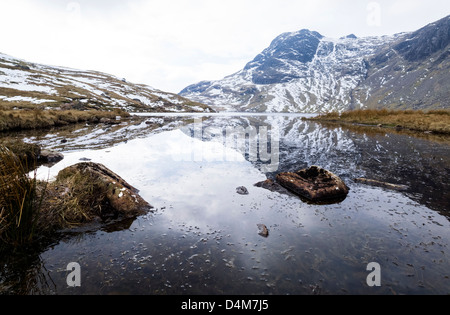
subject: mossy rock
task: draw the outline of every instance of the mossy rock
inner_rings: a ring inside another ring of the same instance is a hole
[[[105,220],[118,218],[123,219],[130,218],[145,214],[153,207],[140,196],[138,190],[130,185],[118,175],[101,164],[88,162],[74,165],[60,171],[55,182],[50,185],[49,190],[49,200],[53,200],[53,214],[58,213],[60,218],[63,218],[59,225],[61,227],[73,226],[98,220],[98,219]]]
[[[336,202],[341,201],[346,198],[347,194],[349,193],[349,189],[345,183],[336,175],[329,171],[317,166],[311,166],[310,168],[301,170],[294,172],[281,173],[277,175],[276,180],[280,185],[301,197],[313,202]]]

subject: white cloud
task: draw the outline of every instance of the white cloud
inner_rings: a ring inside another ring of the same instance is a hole
[[[416,0],[379,0],[381,11],[381,24],[376,27],[367,24],[367,4],[375,1],[345,0],[305,0],[301,1],[279,0],[123,0],[67,0],[0,0],[1,51],[23,59],[42,63],[102,71],[172,92],[178,92],[186,86],[201,80],[218,79],[237,71],[264,49],[280,33],[308,28],[330,37],[338,37],[353,33],[359,36],[391,34],[405,30],[413,30],[442,17],[445,12],[450,12],[450,2],[439,0],[420,1]]]

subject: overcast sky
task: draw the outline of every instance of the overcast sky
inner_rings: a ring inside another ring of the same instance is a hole
[[[64,0],[0,0],[0,52],[33,62],[89,70],[97,70],[125,78],[134,83],[143,83],[165,91],[178,93],[182,88],[199,81],[220,79],[241,69],[259,53],[269,45],[273,39],[281,33],[295,31],[306,28],[320,32],[324,36],[337,38],[353,33],[359,36],[387,35],[405,31],[413,31],[450,14],[450,0],[382,0],[376,1],[354,0],[97,0],[68,1]]]

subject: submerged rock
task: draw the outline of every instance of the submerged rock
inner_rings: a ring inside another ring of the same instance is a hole
[[[241,195],[248,195],[249,193],[248,189],[246,187],[242,186],[236,188],[236,192]]]
[[[357,178],[353,180],[356,182],[373,186],[381,187],[394,190],[403,191],[408,189],[408,186],[404,185],[396,184],[389,183],[371,179],[361,178]]]
[[[269,231],[266,225],[262,224],[257,224],[258,230],[258,234],[263,237],[266,237],[266,239],[269,235]]]
[[[339,200],[343,200],[348,195],[349,189],[343,181],[336,175],[329,171],[317,166],[312,166],[312,167],[294,172],[281,173],[277,175],[276,179],[279,184],[299,196],[313,202],[319,202]]]

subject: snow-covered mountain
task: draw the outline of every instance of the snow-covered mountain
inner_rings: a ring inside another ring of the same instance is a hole
[[[354,34],[338,39],[327,38],[316,32],[308,30],[282,34],[272,41],[271,45],[240,71],[221,80],[213,81],[204,81],[187,87],[179,94],[222,110],[265,112],[325,112],[333,110],[341,111],[349,109],[365,107],[420,108],[436,108],[449,107],[450,96],[449,92],[449,30],[450,16],[413,33],[402,33],[390,36],[358,38]],[[439,77],[441,85],[433,87],[440,96],[430,101],[430,84],[425,82],[431,78]],[[422,91],[411,96],[412,88]]]
[[[431,109],[450,108],[450,16],[424,27],[417,31],[405,34],[398,40],[387,46],[381,47],[376,55],[368,57],[368,62],[367,66],[368,72],[366,77],[352,93],[354,104],[363,104],[369,107],[384,107],[404,109],[410,108],[415,109]]]
[[[209,107],[203,104],[189,100],[176,94],[164,92],[146,85],[132,83],[123,78],[119,78],[112,75],[94,71],[85,71],[59,67],[35,64],[0,53],[0,106],[4,108],[61,108],[110,110],[116,108],[120,108],[130,112],[197,112],[210,111]]]

